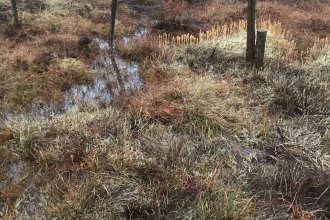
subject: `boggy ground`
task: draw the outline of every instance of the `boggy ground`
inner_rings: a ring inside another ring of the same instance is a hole
[[[109,2],[96,1],[90,2],[51,1],[39,2],[23,1],[19,3],[21,24],[16,26],[11,24],[10,9],[7,2],[0,1],[1,36],[0,65],[0,110],[2,115],[0,129],[0,217],[4,219],[52,218],[67,219],[330,219],[330,193],[329,184],[330,152],[329,57],[329,46],[313,45],[316,37],[327,38],[328,17],[322,15],[330,12],[326,2],[306,1],[301,2],[285,1],[276,4],[272,1],[258,2],[258,18],[281,22],[283,31],[290,29],[291,35],[283,35],[279,41],[269,38],[264,68],[257,70],[245,60],[243,46],[230,43],[242,39],[240,29],[229,35],[190,45],[182,44],[157,43],[154,38],[166,31],[176,37],[188,32],[195,36],[217,25],[229,24],[244,17],[246,1],[228,1],[232,6],[220,1],[135,1],[119,1],[116,29],[116,47],[124,58],[139,62],[145,87],[142,91],[130,91],[108,105],[100,106],[81,105],[77,110],[45,120],[31,117],[7,117],[8,113],[25,113],[36,102],[57,102],[72,85],[90,82],[94,78],[90,65],[99,52],[96,46],[88,40],[96,36],[106,38],[108,30]],[[151,28],[151,36],[145,39],[135,38],[126,44],[121,41],[122,36],[130,36],[136,29],[146,26]],[[285,45],[289,49],[295,44],[293,53],[278,49],[278,44]],[[269,30],[275,30],[278,26],[270,25]]]

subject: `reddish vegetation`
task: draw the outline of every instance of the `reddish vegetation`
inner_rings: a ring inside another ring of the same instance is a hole
[[[109,0],[57,1],[51,5],[37,1],[38,10],[28,1],[22,1],[19,6],[23,21],[18,26],[11,23],[11,10],[9,2],[0,1],[0,123],[0,149],[0,218],[10,219],[45,218],[74,219],[292,219],[314,220],[330,218],[330,173],[329,86],[328,67],[310,69],[300,60],[281,59],[277,57],[267,60],[263,68],[257,70],[240,54],[228,53],[207,42],[196,45],[162,45],[157,42],[158,34],[169,33],[173,36],[189,33],[195,35],[212,27],[246,19],[246,0],[119,0],[116,28],[116,54],[126,60],[138,63],[144,86],[139,92],[119,90],[120,97],[94,107],[82,102],[75,111],[59,116],[51,116],[47,121],[36,118],[11,119],[9,113],[23,113],[31,109],[31,105],[46,102],[57,103],[74,84],[87,84],[94,79],[89,67],[100,52],[92,40],[95,36],[106,39],[109,25]],[[325,0],[258,0],[256,20],[270,20],[279,22],[296,42],[301,54],[307,52],[317,39],[330,37],[329,13],[330,7]],[[148,27],[152,33],[143,39],[134,36],[134,31]],[[118,86],[118,82],[109,80],[104,84],[109,90]],[[124,79],[129,77],[127,72],[122,72]],[[129,37],[128,43],[122,40],[124,36]]]
[[[175,108],[173,103],[167,100],[160,100],[162,101],[157,101],[154,103],[153,104],[150,110],[150,115],[151,119],[158,121],[158,120],[164,123],[169,123],[178,116],[179,112],[180,112],[179,109]]]

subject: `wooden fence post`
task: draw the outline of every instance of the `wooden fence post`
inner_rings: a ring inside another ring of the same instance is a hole
[[[248,0],[248,4],[247,21],[247,41],[246,56],[246,60],[249,61],[253,61],[255,57],[254,55],[255,51],[255,18],[256,4],[256,0]]]
[[[109,42],[109,46],[112,53],[113,50],[114,33],[115,26],[116,14],[117,4],[117,0],[112,0],[111,9],[111,16],[110,25]]]
[[[258,68],[260,68],[263,64],[265,49],[266,40],[267,30],[263,29],[259,29],[258,31],[257,29],[257,36],[256,47],[255,66]]]
[[[14,18],[14,23],[17,24],[18,24],[18,15],[17,11],[16,0],[11,0],[12,7]]]

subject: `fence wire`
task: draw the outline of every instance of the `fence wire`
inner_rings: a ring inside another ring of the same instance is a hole
[[[290,10],[286,9],[277,9],[272,8],[272,10],[279,12],[294,13],[292,12],[308,13],[317,14],[324,15],[328,15],[329,17],[330,13],[326,12],[318,11],[310,11],[298,9],[294,9]],[[263,9],[265,8],[260,8]]]
[[[195,5],[203,9],[211,8],[215,9],[224,10],[227,8],[240,8],[246,11],[247,7],[247,3],[241,3],[244,1],[232,0],[225,1],[217,1],[210,5]],[[48,6],[40,0],[29,1],[21,1],[17,3],[18,10],[24,11],[28,11],[32,13],[35,13],[41,10],[49,9],[49,6]],[[269,9],[278,12],[287,12],[285,13],[299,12],[308,14],[312,13],[316,13],[320,15],[326,16],[330,15],[330,13],[320,11],[304,10],[295,8],[291,10],[283,9],[278,9],[275,7],[268,8],[261,5],[257,5],[256,10],[262,10]],[[0,4],[0,22],[6,22],[12,19],[12,13],[11,8],[10,1],[6,1],[5,4],[3,0]],[[175,25],[184,28],[197,31],[201,30],[205,32],[208,29],[206,25],[191,25],[184,23],[176,23],[172,22],[162,21],[161,23],[171,26]],[[144,8],[148,9],[161,8],[161,5],[149,5],[129,4],[125,4],[125,1],[121,1],[122,4],[133,9],[137,7]],[[285,40],[292,41],[296,41],[299,39],[292,37],[281,37],[267,36],[267,38],[272,39]],[[330,44],[329,40],[319,41],[308,41],[317,45],[321,45]],[[235,44],[245,45],[245,43],[232,41],[223,39],[221,39],[225,42]],[[164,33],[173,34],[174,37],[177,33],[169,31],[163,30],[159,30],[160,33]],[[156,36],[151,36],[147,36],[153,39],[149,42],[154,42],[159,41]],[[330,28],[330,25],[323,24],[316,27],[320,28]],[[133,38],[137,34],[132,34],[130,35],[125,35],[126,37]],[[277,49],[280,47],[266,47],[269,48]],[[109,10],[110,8],[110,1],[109,3]],[[69,5],[73,3],[67,3]]]
[[[206,28],[205,27],[201,28],[200,26],[183,24],[171,22],[162,22],[162,23],[171,25],[175,25],[189,28],[192,30],[199,30],[205,33],[206,32]],[[282,40],[293,41],[297,42],[299,39],[292,37],[281,37],[271,36],[267,36],[267,39],[273,39]],[[309,43],[325,45],[330,43],[330,35],[326,40],[316,41],[309,41]],[[161,33],[159,34],[165,34],[163,33],[170,34],[175,37],[179,35],[178,32],[166,31],[167,30],[161,31],[163,30],[157,30]],[[126,35],[129,36],[134,36],[134,34],[130,35]],[[196,35],[198,35],[197,33]]]

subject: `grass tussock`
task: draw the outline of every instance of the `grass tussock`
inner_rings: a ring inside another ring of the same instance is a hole
[[[277,76],[273,75],[272,81],[271,81],[274,86],[274,93],[275,95],[272,104],[274,113],[277,112],[283,112],[289,116],[300,115],[320,114],[329,112],[330,106],[327,104],[329,100],[328,87],[327,80],[323,80],[321,76],[310,75],[306,72],[296,72],[297,75],[293,75],[289,76],[285,74]]]
[[[94,72],[90,65],[100,52],[92,41],[93,37],[106,37],[110,7],[106,1],[90,2],[37,1],[38,10],[26,1],[19,5],[21,25],[12,25],[6,17],[10,10],[7,3],[0,0],[0,42],[3,48],[0,52],[0,150],[0,218],[11,219],[169,219],[329,219],[330,173],[329,89],[328,38],[319,36],[314,46],[303,36],[297,40],[297,30],[293,27],[288,34],[288,20],[294,21],[306,30],[312,30],[298,11],[284,16],[280,10],[293,5],[293,1],[278,3],[263,0],[259,5],[268,7],[258,11],[259,21],[258,26],[269,29],[264,67],[256,69],[245,59],[245,23],[238,18],[245,14],[241,6],[231,8],[227,11],[217,9],[229,6],[220,1],[126,1],[120,3],[116,28],[116,48],[124,60],[133,61],[140,66],[140,76],[144,86],[140,91],[118,92],[121,96],[99,106],[91,106],[87,103],[62,115],[55,115],[45,120],[24,114],[13,115],[8,113],[22,112],[37,103],[51,102],[56,103],[72,85],[93,83]],[[151,32],[162,36],[157,40],[148,34],[140,36],[134,31],[145,22],[150,24]]]
[[[47,201],[48,205],[51,209],[44,213],[40,213],[48,216],[95,217],[94,209],[100,211],[104,217],[111,211],[113,218],[124,218],[128,216],[140,219],[169,218],[179,219],[186,215],[199,216],[204,219],[210,216],[239,216],[243,214],[239,210],[235,200],[246,197],[235,189],[220,190],[227,184],[214,183],[219,171],[208,161],[207,157],[213,147],[211,142],[200,147],[190,140],[182,140],[172,135],[170,130],[165,126],[158,123],[147,125],[143,136],[135,139],[131,134],[130,127],[121,111],[110,109],[101,111],[92,113],[74,113],[50,122],[35,121],[14,123],[8,125],[13,132],[14,138],[10,141],[15,147],[10,151],[18,153],[29,162],[33,170],[27,171],[28,164],[20,164],[16,185],[8,184],[8,191],[26,186],[36,190],[28,190],[27,195],[19,204],[22,209],[29,201],[33,207],[39,206],[34,201],[41,203],[42,198],[38,198],[38,191],[42,191],[44,196],[51,195],[52,199]],[[223,203],[225,207],[217,213],[209,212],[205,205],[217,206],[218,202]],[[9,207],[17,199],[6,194],[1,195]],[[13,163],[17,163],[17,159],[7,159],[4,164],[4,170]],[[214,149],[212,154],[214,159],[226,156]],[[63,197],[73,202],[72,204],[58,203]],[[179,160],[183,155],[190,155],[190,161]],[[39,144],[47,140],[48,145],[43,147]],[[98,130],[100,123],[104,124],[103,131]],[[243,207],[248,205],[244,200],[239,202]],[[30,173],[27,177],[20,176],[25,172]],[[158,142],[157,137],[162,137],[164,141]],[[200,165],[200,167],[190,166],[191,163]],[[75,122],[80,117],[80,124]],[[109,204],[108,209],[103,203]]]
[[[76,84],[89,83],[93,77],[88,67],[96,56],[97,50],[91,39],[95,36],[103,36],[107,35],[107,29],[109,13],[107,9],[109,5],[102,2],[92,5],[86,2],[84,3],[64,2],[60,1],[33,2],[29,1],[18,2],[17,6],[19,10],[20,23],[17,25],[12,24],[9,15],[11,16],[11,7],[9,2],[1,1],[1,9],[0,14],[3,18],[5,22],[1,22],[0,40],[1,46],[0,58],[2,63],[0,76],[1,80],[1,110],[12,112],[23,112],[31,108],[33,102],[39,101],[57,103],[69,88]],[[116,34],[121,35],[131,32],[134,25],[123,22],[116,25]],[[83,67],[73,68],[63,68],[63,64],[68,58],[83,63]],[[90,40],[83,43],[82,38]]]

